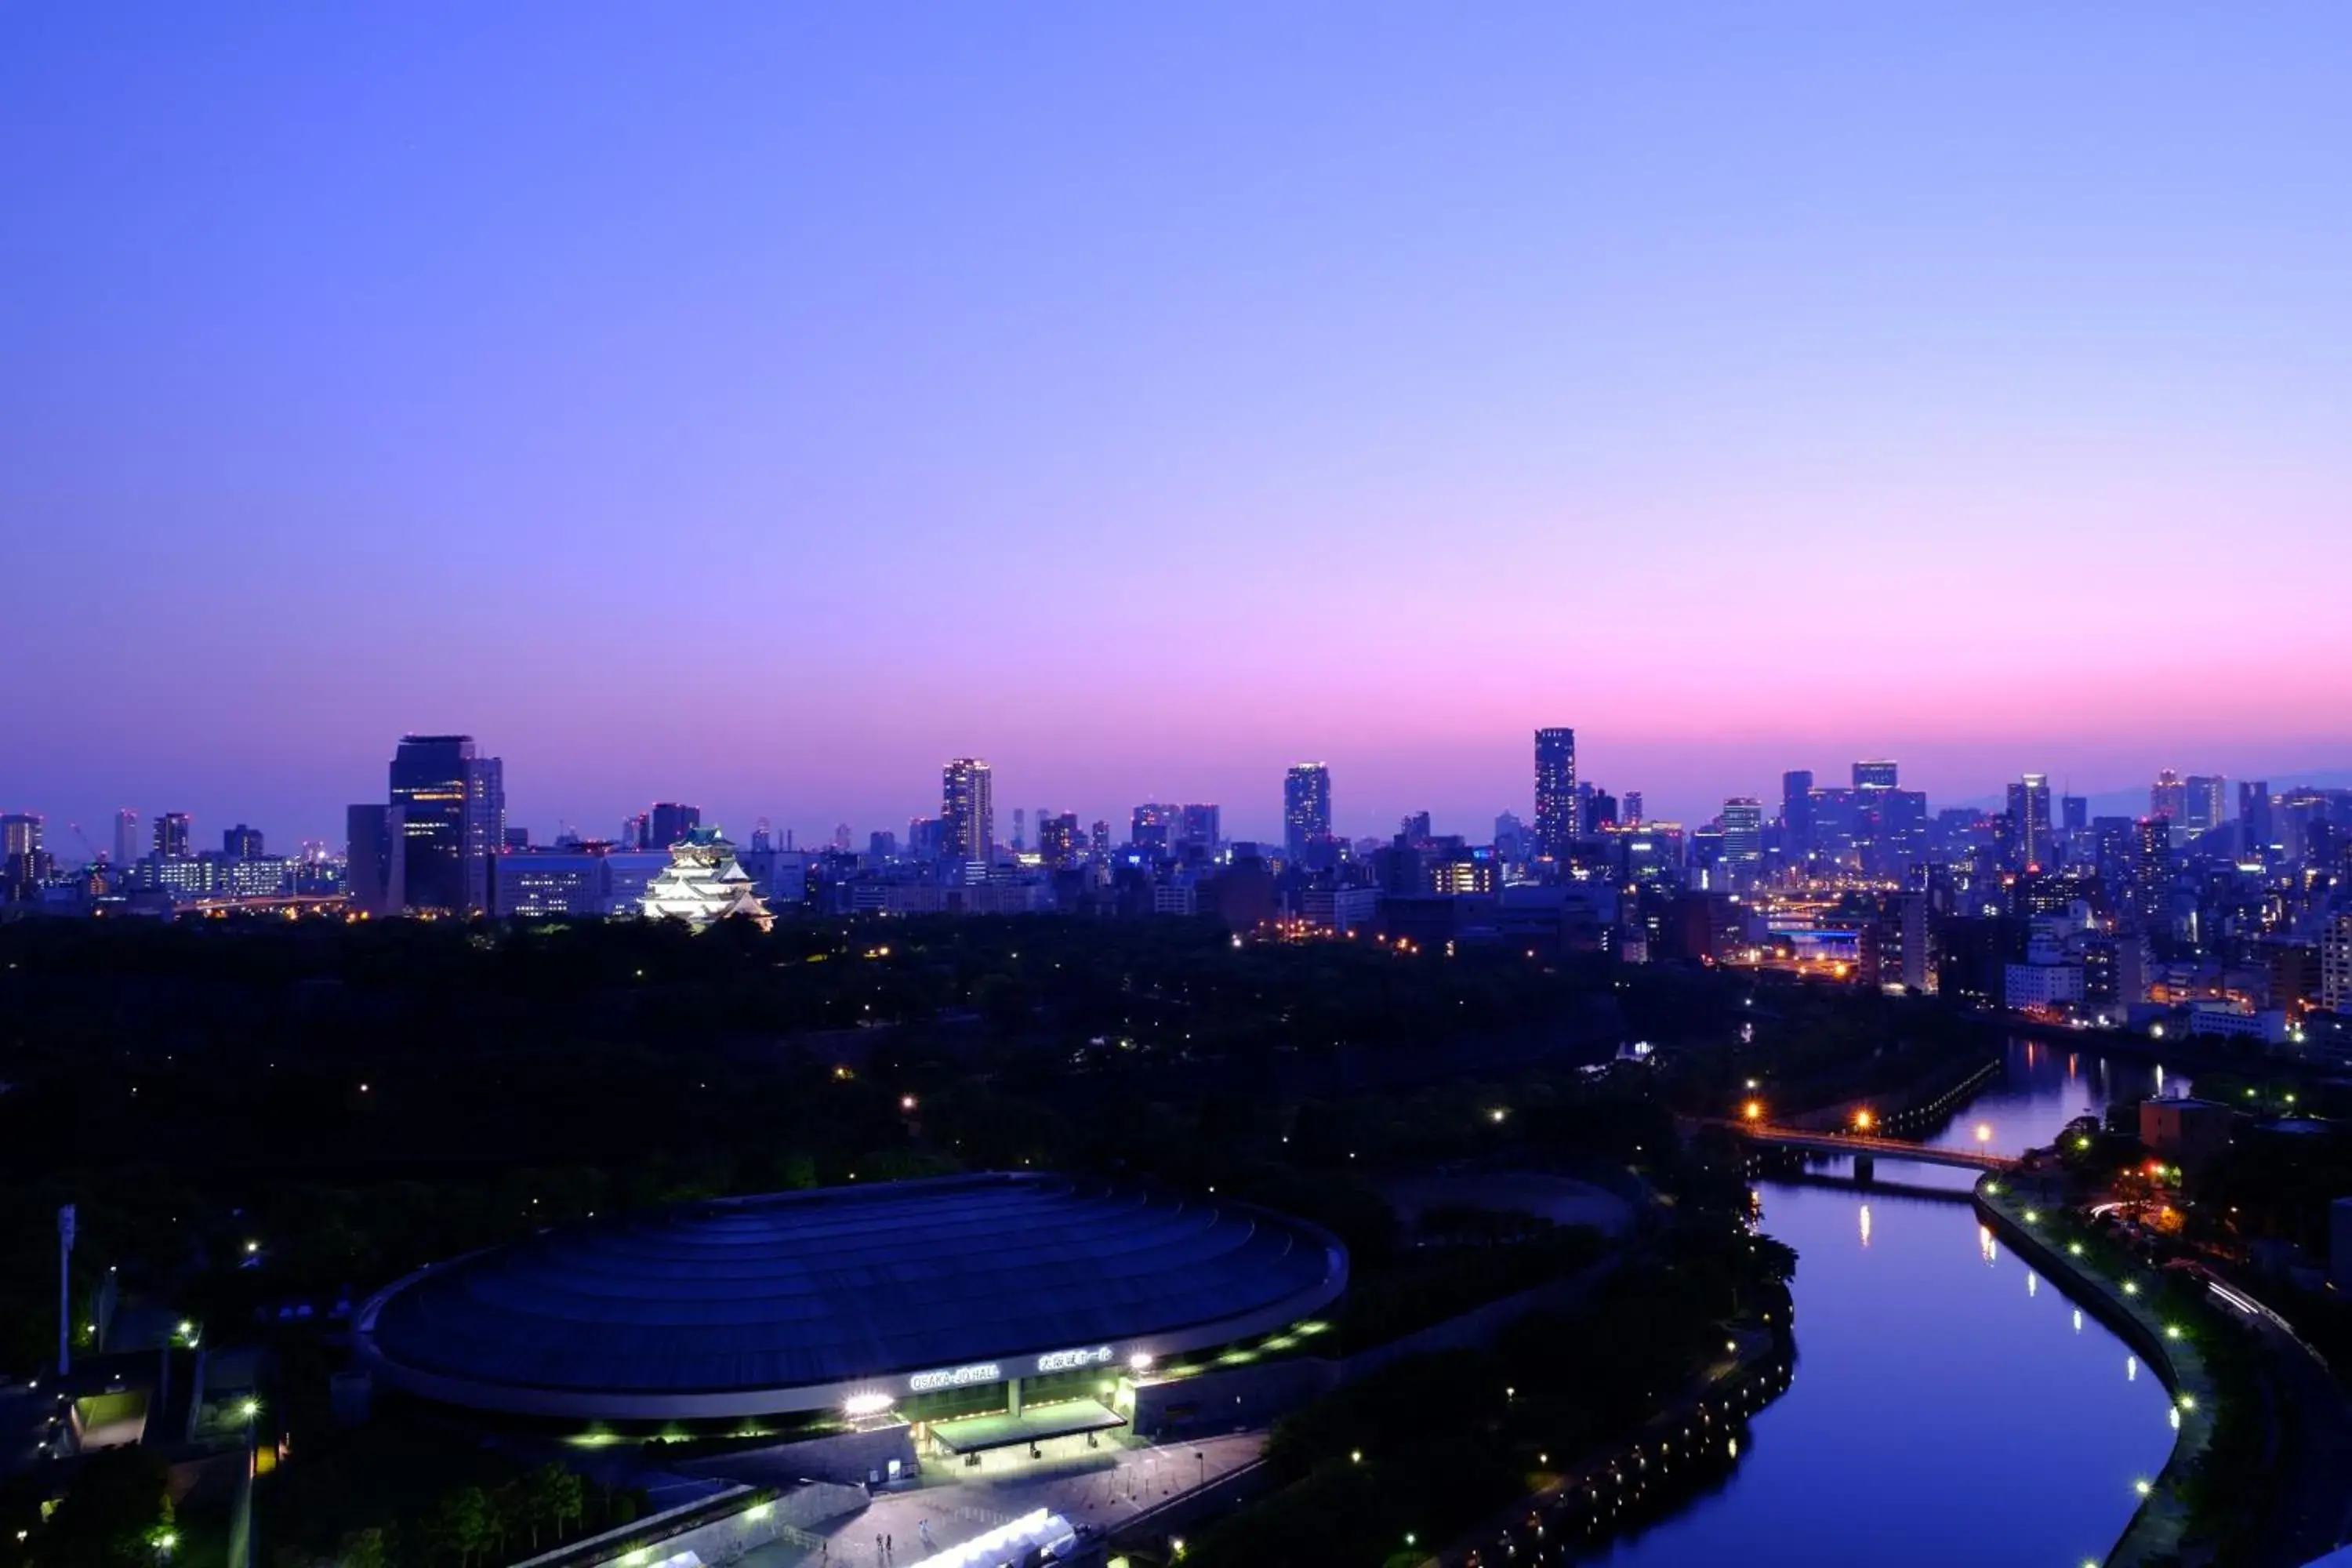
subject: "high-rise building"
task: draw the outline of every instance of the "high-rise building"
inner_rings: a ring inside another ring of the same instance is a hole
[[[188,813],[165,813],[155,819],[152,839],[152,854],[166,858],[184,858],[192,854],[192,820]]]
[[[1415,846],[1428,843],[1433,837],[1432,817],[1430,812],[1423,811],[1407,815],[1400,819],[1399,837],[1408,845]]]
[[[0,856],[13,860],[18,858],[37,856],[44,851],[45,819],[37,814],[20,813],[0,816]]]
[[[259,859],[264,857],[264,835],[259,831],[241,823],[223,832],[223,857],[234,860]]]
[[[1814,775],[1811,770],[1790,770],[1783,774],[1783,799],[1781,818],[1788,847],[1792,855],[1801,856],[1812,848],[1814,818],[1813,803]]]
[[[2242,781],[2239,787],[2239,816],[2243,853],[2252,858],[2265,858],[2276,841],[2272,800],[2266,781]]]
[[[2084,796],[2067,795],[2062,797],[2062,829],[2069,836],[2080,834],[2088,829],[2088,800]]]
[[[1519,864],[1528,858],[1528,838],[1525,825],[1515,814],[1507,811],[1498,815],[1495,821],[1493,844],[1496,858],[1505,864]]]
[[[2223,825],[2227,819],[2227,780],[2220,775],[2190,775],[2184,784],[2185,811],[2184,825],[2191,834],[2202,833]]]
[[[975,758],[957,758],[948,763],[942,772],[943,859],[961,863],[986,862],[993,857],[992,773],[988,763]]]
[[[1078,821],[1075,814],[1040,810],[1038,816],[1038,847],[1042,862],[1048,869],[1062,869],[1077,864],[1083,847]]]
[[[1011,847],[1016,856],[1026,850],[1026,818],[1025,808],[1014,808],[1013,815],[1013,829]]]
[[[1171,803],[1146,803],[1133,807],[1129,842],[1132,847],[1156,855],[1167,853],[1172,847],[1181,808]]]
[[[2187,819],[2187,785],[2173,769],[2162,769],[2150,791],[2150,816],[2166,818],[2176,827],[2185,826]]]
[[[2029,773],[2008,787],[2008,805],[2015,868],[2043,866],[2052,862],[2050,790],[2045,774]]]
[[[1899,786],[1899,766],[1897,762],[1889,760],[1858,761],[1852,765],[1852,785],[1856,791],[1870,790],[1892,790]]]
[[[1087,841],[1089,856],[1097,866],[1107,866],[1109,860],[1111,848],[1110,827],[1107,820],[1097,819],[1090,826]]]
[[[390,804],[401,810],[403,889],[407,908],[446,912],[479,912],[488,910],[488,860],[503,844],[505,819],[502,765],[499,759],[478,756],[470,735],[409,735],[402,737],[388,769]]]
[[[1725,800],[1721,815],[1721,860],[1727,879],[1733,886],[1752,886],[1759,878],[1762,866],[1762,832],[1763,814],[1760,803],[1750,797],[1734,797]]]
[[[352,911],[377,919],[397,914],[406,906],[404,877],[404,826],[401,806],[364,803],[347,808],[346,889]]]
[[[699,806],[672,802],[653,804],[648,814],[648,847],[666,852],[673,846],[684,840],[701,821]]]
[[[1295,865],[1307,858],[1309,844],[1330,838],[1332,828],[1331,786],[1328,769],[1323,763],[1295,763],[1287,771],[1285,783],[1284,809],[1286,857]]]
[[[1176,837],[1179,847],[1193,847],[1213,853],[1222,838],[1220,807],[1214,804],[1188,804],[1182,806]]]
[[[123,808],[115,814],[113,825],[112,860],[117,868],[129,868],[140,859],[140,816],[134,809]]]
[[[1575,735],[1572,728],[1554,727],[1535,731],[1535,833],[1538,854],[1560,864],[1569,860],[1579,828]]]
[[[2164,916],[2175,872],[2170,818],[2154,815],[2137,823],[2131,879],[2134,908],[2143,921],[2156,921]]]
[[[1626,791],[1622,798],[1622,807],[1620,817],[1621,826],[1636,827],[1643,823],[1643,798],[1642,791]]]
[[[2323,932],[2321,946],[2321,1005],[2330,1012],[2352,1014],[2352,913],[2339,913],[2331,918]]]

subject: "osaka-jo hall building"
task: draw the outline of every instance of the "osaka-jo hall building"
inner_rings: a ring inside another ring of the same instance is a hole
[[[571,1423],[698,1423],[833,1415],[856,1422],[942,1422],[1001,1412],[1010,1442],[1117,1425],[1156,1369],[1247,1361],[1269,1342],[1284,1344],[1345,1291],[1347,1256],[1322,1228],[1243,1204],[1056,1175],[997,1173],[706,1202],[595,1220],[428,1267],[394,1283],[363,1305],[355,1327],[361,1358],[376,1384],[442,1406]]]

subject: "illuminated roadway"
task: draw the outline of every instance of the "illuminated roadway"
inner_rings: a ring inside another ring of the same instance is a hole
[[[2011,1169],[2019,1163],[2012,1157],[1969,1150],[1936,1147],[1911,1142],[1857,1133],[1811,1131],[1735,1119],[1698,1119],[1700,1125],[1733,1131],[1754,1142],[1813,1152],[1884,1156],[1999,1173]]]

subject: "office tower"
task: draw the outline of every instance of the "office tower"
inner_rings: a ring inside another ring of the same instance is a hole
[[[2218,775],[2190,775],[2184,784],[2185,826],[2191,834],[2201,833],[2221,826],[2227,820],[2227,780]]]
[[[1538,729],[1535,733],[1535,832],[1538,855],[1562,864],[1569,859],[1579,827],[1574,730],[1563,727]]]
[[[833,831],[831,837],[832,849],[836,853],[846,854],[850,852],[853,840],[853,835],[850,824],[839,823]]]
[[[1017,856],[1026,850],[1026,818],[1025,808],[1014,808],[1013,814],[1013,829],[1011,848]]]
[[[187,813],[165,813],[155,819],[152,842],[152,851],[156,856],[170,858],[184,858],[192,854],[192,819]]]
[[[261,832],[242,823],[223,832],[223,857],[232,860],[259,859],[264,856],[264,837]]]
[[[375,919],[398,914],[406,905],[404,877],[404,825],[402,807],[380,804],[352,805],[347,810],[346,889],[351,910]]]
[[[479,912],[488,909],[488,860],[504,837],[503,768],[499,759],[479,757],[470,735],[411,735],[402,737],[388,769],[390,805],[401,809],[402,891],[407,908],[445,912]]]
[[[1493,843],[1496,858],[1507,864],[1517,864],[1527,859],[1528,839],[1525,825],[1515,814],[1506,811],[1495,819]]]
[[[468,770],[466,809],[467,908],[470,912],[487,912],[490,906],[491,861],[505,843],[506,817],[502,759],[477,756]]]
[[[1288,769],[1285,783],[1285,841],[1286,857],[1294,865],[1306,859],[1309,844],[1330,837],[1332,829],[1331,790],[1328,768],[1320,762],[1296,763]]]
[[[1038,842],[1042,863],[1050,869],[1063,869],[1078,864],[1082,850],[1079,824],[1074,813],[1055,814],[1042,809],[1038,817]]]
[[[1399,836],[1410,846],[1428,843],[1433,836],[1431,814],[1425,811],[1406,815],[1400,820]]]
[[[762,816],[757,819],[750,839],[750,848],[752,853],[772,853],[775,847],[772,823],[769,818]]]
[[[128,868],[139,860],[140,819],[137,811],[124,807],[115,814],[113,827],[113,863],[119,868]]]
[[[1720,818],[1722,863],[1730,884],[1737,886],[1751,886],[1759,879],[1762,863],[1762,808],[1758,801],[1749,797],[1734,797],[1725,800]]]
[[[693,829],[701,824],[699,806],[673,802],[654,804],[647,814],[649,847],[662,851],[685,839]]]
[[[992,773],[987,762],[972,758],[958,758],[945,764],[942,779],[943,860],[967,863],[989,861],[993,856]]]
[[[2008,807],[2013,847],[2012,866],[2018,868],[2041,866],[2052,862],[2050,790],[2045,774],[2025,773],[2021,782],[2008,785]]]
[[[2239,811],[2242,852],[2251,858],[2264,858],[2276,841],[2272,800],[2266,781],[2242,781],[2239,787]]]
[[[1781,817],[1789,848],[1792,855],[1801,856],[1812,849],[1814,835],[1814,775],[1811,769],[1787,771],[1783,775],[1783,799]]]
[[[2150,816],[2166,818],[2176,826],[2185,826],[2187,818],[2187,789],[2185,782],[2171,769],[2161,770],[2150,791]]]
[[[504,828],[499,847],[503,852],[518,852],[531,848],[529,827],[509,825]]]
[[[1891,790],[1898,787],[1898,763],[1890,760],[1858,761],[1852,765],[1852,785],[1854,790]]]
[[[650,814],[639,813],[624,818],[616,842],[623,850],[640,851],[646,849],[650,837]]]
[[[1171,847],[1181,808],[1172,803],[1145,803],[1132,809],[1129,843],[1133,847],[1156,855],[1168,853]]]
[[[1194,847],[1213,854],[1222,840],[1220,806],[1214,804],[1187,804],[1182,806],[1176,838],[1180,846]]]
[[[2088,824],[2088,801],[2086,797],[2068,795],[2062,797],[2063,830],[2070,836],[2080,834],[2086,830]]]
[[[1620,820],[1622,826],[1635,827],[1640,826],[1644,821],[1643,791],[1626,791],[1623,796]]]
[[[1107,820],[1097,819],[1090,826],[1088,841],[1090,858],[1098,865],[1107,865],[1110,858],[1111,844],[1109,825]]]

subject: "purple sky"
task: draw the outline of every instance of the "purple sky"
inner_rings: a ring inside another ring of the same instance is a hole
[[[904,826],[959,752],[996,763],[999,803],[1116,816],[1139,798],[1218,799],[1233,833],[1273,833],[1284,763],[1328,759],[1343,828],[1379,831],[1418,806],[1462,830],[1528,803],[1532,728],[1575,724],[1588,776],[1694,819],[1798,766],[1888,753],[1939,797],[1983,795],[2025,767],[2092,791],[2141,783],[2157,768],[2281,774],[2352,761],[2352,441],[2351,10],[2333,3],[2227,8],[2005,5],[1265,6],[45,6],[19,12],[1,57],[0,506],[14,588],[0,635],[11,696],[0,805],[94,826],[120,805],[337,837],[344,802],[376,797],[401,730],[468,730],[504,757],[517,820],[600,832],[654,797],[693,799],[727,825]]]

